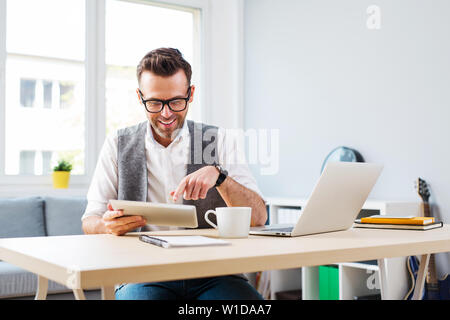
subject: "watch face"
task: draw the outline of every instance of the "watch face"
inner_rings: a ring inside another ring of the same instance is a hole
[[[227,175],[227,171],[223,169],[220,165],[216,165],[216,168],[220,171],[218,172],[223,173]]]

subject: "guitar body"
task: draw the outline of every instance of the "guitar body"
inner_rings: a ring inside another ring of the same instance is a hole
[[[450,278],[447,273],[442,280],[437,280],[437,285],[430,284],[426,283],[424,293],[423,300],[450,300]]]
[[[425,283],[424,295],[423,300],[441,300],[440,293],[439,280],[436,284]]]
[[[450,278],[448,274],[446,274],[446,275],[442,280],[438,280],[439,286],[439,291],[440,299],[443,300],[450,300]]]
[[[425,287],[422,295],[421,300],[450,300],[450,278],[447,273],[442,280],[437,280],[437,286],[429,283],[425,282]],[[411,285],[407,293],[404,298],[404,300],[412,300],[413,295],[416,284],[419,267],[420,263],[418,258],[415,256],[409,256],[407,260],[407,266],[408,272],[410,276],[411,281]]]
[[[404,300],[412,300],[413,295],[416,284],[419,267],[419,259],[415,256],[409,256],[407,259],[407,269],[410,276],[411,281],[411,285],[407,293],[404,298]],[[423,300],[425,295],[425,289],[422,295],[421,300]]]
[[[441,300],[439,288],[439,285],[435,286],[430,286],[429,284],[425,284],[424,295],[422,299],[425,300]]]
[[[435,258],[434,254],[431,253],[428,268],[428,272],[426,278],[425,285],[421,299],[424,300],[450,300],[450,278],[447,274],[442,280],[438,280],[436,275]],[[407,268],[411,278],[411,286],[404,298],[404,300],[410,300],[412,298],[417,281],[417,276],[420,262],[416,256],[410,256],[407,260]],[[423,179],[419,178],[417,180],[416,186],[419,196],[422,198],[424,215],[426,217],[432,217],[430,207],[428,202],[430,195],[427,184]]]

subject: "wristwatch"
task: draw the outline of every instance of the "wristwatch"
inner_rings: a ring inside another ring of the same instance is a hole
[[[228,175],[228,172],[225,170],[219,165],[214,165],[214,166],[219,172],[219,176],[216,182],[215,187],[217,187],[221,185]]]

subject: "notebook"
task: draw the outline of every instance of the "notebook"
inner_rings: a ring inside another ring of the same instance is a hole
[[[429,230],[437,228],[441,228],[443,226],[443,222],[436,222],[429,224],[425,225],[403,224],[392,224],[370,223],[363,223],[362,224],[360,220],[355,220],[355,222],[353,225],[354,228],[360,228],[383,229],[393,229],[416,230]]]
[[[232,243],[221,239],[217,239],[203,236],[158,236],[140,235],[139,240],[165,248],[178,247],[184,247],[207,246],[228,245]]]
[[[394,216],[378,215],[374,215],[369,217],[364,217],[360,219],[360,223],[383,224],[389,224],[412,225],[425,225],[435,223],[435,219],[432,217],[417,217],[413,216],[403,217]]]

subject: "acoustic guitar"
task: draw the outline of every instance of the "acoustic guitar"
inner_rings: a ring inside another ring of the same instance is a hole
[[[424,292],[421,298],[424,300],[450,300],[450,278],[447,273],[440,281],[437,277],[435,263],[435,255],[431,254],[429,259],[428,270],[426,277]],[[430,193],[427,182],[419,177],[416,182],[415,186],[418,194],[421,197],[422,201],[423,216],[428,217],[432,217],[429,201]],[[419,259],[415,256],[410,256],[407,260],[407,266],[411,279],[412,284],[404,299],[408,300],[412,299],[413,293],[416,285],[418,272],[420,264]]]

